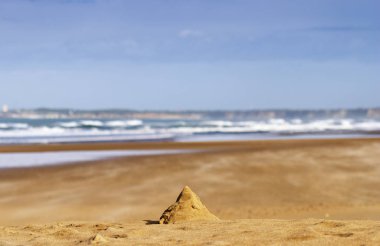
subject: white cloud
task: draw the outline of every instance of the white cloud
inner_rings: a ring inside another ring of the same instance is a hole
[[[186,38],[199,37],[203,36],[203,33],[202,32],[198,30],[184,29],[180,31],[179,30],[178,36],[181,38]]]

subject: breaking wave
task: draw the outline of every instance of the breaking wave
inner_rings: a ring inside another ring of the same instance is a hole
[[[2,123],[0,118],[0,144],[27,143],[77,142],[100,141],[140,141],[163,140],[179,141],[183,138],[191,140],[191,136],[213,136],[216,134],[237,134],[241,135],[248,134],[254,134],[259,137],[261,133],[279,137],[285,135],[289,136],[307,134],[321,135],[322,134],[380,134],[380,122],[372,119],[335,119],[305,120],[297,118],[293,119],[287,119],[277,118],[263,121],[225,121],[221,120],[215,121],[197,120],[162,120],[158,119],[148,120],[131,119],[125,120],[105,120],[101,119],[89,120],[27,120],[17,121],[17,119],[8,119]]]

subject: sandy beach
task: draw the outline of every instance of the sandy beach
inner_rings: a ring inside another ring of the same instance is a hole
[[[34,152],[42,151],[132,149],[196,149],[202,152],[161,156],[127,157],[67,165],[33,168],[4,169],[0,171],[0,245],[89,244],[98,232],[109,245],[138,244],[171,244],[184,243],[196,245],[208,244],[215,245],[246,244],[294,244],[313,245],[330,244],[375,245],[380,243],[380,139],[321,139],[317,140],[287,140],[187,143],[131,143],[1,146],[0,152]],[[161,214],[174,200],[185,184],[190,186],[199,196],[210,211],[222,220],[215,222],[187,222],[183,224],[167,225],[156,224]]]

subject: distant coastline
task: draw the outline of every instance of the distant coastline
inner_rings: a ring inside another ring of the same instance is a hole
[[[380,119],[380,107],[374,108],[340,109],[278,109],[256,110],[142,110],[120,109],[87,110],[73,109],[62,109],[48,108],[26,109],[11,109],[6,112],[0,112],[0,118],[14,118],[37,119],[75,119],[79,118],[84,119],[106,118],[113,119],[124,119],[128,118],[135,119],[175,119],[198,120],[218,119],[225,120],[261,120],[283,118],[323,119],[328,118],[338,119],[345,118],[361,118]]]

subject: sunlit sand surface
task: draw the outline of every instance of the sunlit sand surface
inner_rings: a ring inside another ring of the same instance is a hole
[[[219,245],[242,244],[290,244],[297,243],[305,245],[378,245],[380,241],[380,162],[380,139],[349,139],[331,140],[303,140],[203,143],[121,144],[117,145],[85,145],[2,147],[0,151],[28,151],[65,150],[118,149],[204,149],[206,152],[142,157],[127,157],[98,161],[75,165],[2,170],[0,174],[0,241],[6,245],[33,244],[89,244],[98,233],[109,245],[142,244],[158,244],[162,245],[184,243],[196,245],[212,244]],[[164,210],[173,203],[184,185],[189,185],[211,212],[222,220],[213,222],[187,222],[171,225],[156,224]]]
[[[30,225],[15,227],[0,227],[0,235],[2,242],[6,242],[6,245],[85,245],[91,244],[112,245],[181,245],[185,244],[194,245],[378,245],[380,241],[380,222],[370,221],[338,221],[313,219],[293,220],[280,220],[268,219],[262,220],[252,219],[250,220],[229,220],[213,222],[191,222],[167,225],[146,225],[142,223],[108,223],[68,222],[39,225]]]

